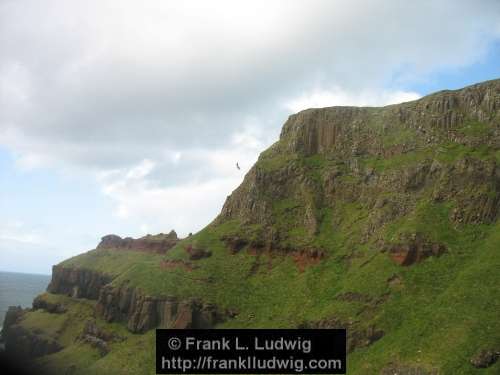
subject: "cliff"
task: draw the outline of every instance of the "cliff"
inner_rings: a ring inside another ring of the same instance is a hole
[[[283,127],[279,141],[261,155],[258,162],[250,171],[241,185],[228,198],[216,222],[220,224],[233,219],[254,227],[257,246],[289,248],[322,247],[316,237],[325,218],[325,209],[339,210],[342,205],[356,203],[369,211],[369,219],[362,230],[366,241],[385,224],[410,214],[425,196],[434,202],[454,202],[454,210],[451,218],[454,223],[492,223],[497,219],[500,207],[499,191],[500,171],[498,167],[498,150],[500,143],[499,114],[500,102],[498,81],[492,81],[456,91],[443,91],[413,102],[379,108],[338,107],[306,110],[290,117]],[[289,229],[300,230],[300,242]]]
[[[35,299],[32,310],[15,313],[4,332],[10,351],[22,345],[30,349],[23,353],[49,372],[104,373],[109,372],[154,373],[154,328],[245,328],[348,327],[349,374],[497,374],[500,370],[498,356],[500,349],[499,293],[500,245],[500,79],[456,90],[438,92],[416,101],[378,108],[339,107],[310,109],[288,117],[278,141],[261,155],[240,186],[228,197],[218,217],[203,230],[182,240],[173,233],[135,239],[105,236],[96,249],[54,266],[52,280],[47,293]]]
[[[95,271],[84,269],[66,268],[55,265],[52,269],[52,278],[47,290],[48,292],[58,294],[64,294],[76,298],[80,298],[97,299],[98,296],[102,287],[111,281],[111,277]]]

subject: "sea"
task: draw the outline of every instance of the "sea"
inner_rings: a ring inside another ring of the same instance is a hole
[[[4,322],[4,318],[9,306],[20,306],[24,308],[31,307],[34,298],[45,291],[50,281],[51,276],[49,275],[32,274],[8,272],[0,271],[0,332]]]

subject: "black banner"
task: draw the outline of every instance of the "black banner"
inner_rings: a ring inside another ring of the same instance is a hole
[[[191,329],[181,330],[157,329],[156,334],[156,372],[160,374],[238,374],[346,374],[346,329],[245,329],[195,330]]]

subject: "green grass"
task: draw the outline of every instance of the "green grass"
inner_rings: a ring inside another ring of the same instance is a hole
[[[97,250],[92,250],[86,253],[71,258],[59,264],[64,267],[70,267],[95,270],[112,276],[117,276],[127,270],[131,265],[158,261],[162,259],[161,255],[126,250],[101,249]]]
[[[442,145],[438,148],[435,156],[437,160],[448,163],[451,163],[464,158],[465,157],[470,157],[482,160],[495,160],[497,152],[486,145],[481,145],[477,147],[472,147],[453,142],[449,142]]]
[[[49,313],[43,310],[36,310],[26,315],[22,322],[23,327],[39,332],[40,335],[56,339],[62,346],[66,346],[72,344],[74,339],[81,331],[85,322],[85,319],[93,315],[95,305],[95,301],[85,300],[76,300],[66,296],[45,293],[41,296],[48,301],[54,303],[60,303],[69,310],[63,314],[57,314]]]
[[[475,120],[467,120],[458,130],[458,132],[468,137],[479,138],[483,138],[489,135],[492,131],[492,127],[485,123]]]
[[[406,234],[421,233],[426,235],[428,239],[437,242],[452,243],[456,238],[458,232],[451,224],[448,218],[451,209],[453,205],[450,203],[434,203],[429,199],[423,197],[418,203],[415,209],[411,214],[406,216],[391,223],[387,227],[385,235],[386,240],[390,242],[396,242]]]
[[[398,267],[384,254],[367,245],[356,245],[362,224],[368,213],[362,206],[352,203],[321,211],[324,217],[317,241],[331,252],[327,259],[300,272],[290,257],[263,255],[257,257],[243,251],[232,256],[220,240],[220,235],[237,229],[238,224],[234,222],[221,227],[210,227],[188,239],[213,251],[213,256],[198,262],[200,268],[190,272],[179,270],[164,270],[159,267],[161,257],[149,254],[144,256],[108,251],[101,254],[87,253],[83,259],[73,259],[74,264],[101,269],[115,261],[120,254],[137,262],[122,268],[114,283],[129,282],[151,295],[167,294],[182,297],[199,296],[222,307],[238,308],[238,317],[223,324],[219,328],[295,327],[305,321],[312,321],[333,316],[343,320],[358,319],[365,325],[374,324],[387,334],[369,347],[357,350],[349,356],[349,374],[377,374],[383,366],[396,358],[403,363],[411,363],[440,368],[444,374],[474,374],[468,360],[479,348],[500,343],[498,284],[500,225],[453,227],[447,219],[449,204],[434,204],[423,199],[406,219],[393,222],[387,228],[387,237],[396,236],[404,232],[420,231],[447,244],[449,252],[438,258],[430,258],[413,267]],[[154,332],[145,335],[127,335],[127,342],[113,345],[111,353],[101,359],[95,350],[70,339],[82,329],[76,324],[63,340],[68,346],[63,351],[41,359],[46,366],[58,364],[65,368],[73,364],[84,374],[108,372],[133,373],[154,373]],[[70,312],[58,316],[37,311],[29,314],[24,323],[31,327],[46,327],[47,334],[55,335],[63,324],[64,315],[71,314],[71,321],[82,321],[92,303],[84,300],[73,303],[71,298],[58,296],[70,303]],[[366,309],[371,305],[337,300],[336,296],[346,292],[357,292],[377,299],[391,291],[390,296],[382,307]],[[394,274],[400,275],[403,287],[399,290],[391,290],[386,280]],[[178,259],[187,256],[180,244],[166,258]],[[341,259],[351,253],[354,246],[356,256],[348,262]],[[498,370],[498,364],[482,373],[493,374]],[[344,218],[339,222],[334,221],[336,214]],[[109,329],[119,329],[120,325],[108,325]],[[251,272],[257,262],[257,271]],[[282,208],[293,206],[283,203]]]
[[[497,251],[500,240],[500,224],[484,230],[488,235],[481,241],[471,242],[466,233],[468,228],[463,228],[465,234],[455,242],[461,242],[461,248],[457,248],[440,258],[429,258],[417,267],[401,268],[398,272],[404,280],[404,290],[393,294],[375,320],[380,327],[390,333],[381,340],[368,348],[357,351],[351,356],[350,367],[353,373],[374,373],[393,356],[406,363],[422,363],[438,367],[445,374],[472,374],[476,373],[467,360],[479,349],[497,346],[500,341],[500,322],[498,318],[500,307],[498,296],[498,270],[500,266],[500,258]],[[500,370],[498,364],[480,373],[495,374]]]
[[[72,373],[79,374],[89,374],[89,367],[96,363],[100,358],[98,351],[88,345],[81,343],[74,343],[64,348],[63,350],[41,358],[36,363],[38,370],[42,369],[47,373],[54,374],[63,373],[70,373],[74,369]]]
[[[402,154],[398,154],[394,156],[386,158],[382,157],[368,156],[360,159],[361,165],[365,168],[372,168],[376,171],[380,173],[385,172],[391,170],[400,170],[408,167],[409,166],[413,166],[424,161],[432,156],[432,149],[428,148],[423,148],[425,149],[421,149]]]
[[[438,367],[445,374],[475,374],[467,360],[479,349],[499,344],[500,338],[498,284],[500,224],[479,226],[470,225],[456,228],[446,224],[434,229],[433,222],[447,222],[445,218],[450,208],[447,204],[431,204],[424,200],[417,205],[414,212],[406,222],[394,223],[387,231],[392,232],[420,230],[448,244],[450,251],[439,258],[430,258],[413,267],[398,267],[386,255],[367,248],[361,249],[361,255],[348,265],[334,256],[300,273],[291,259],[263,255],[259,261],[263,265],[253,276],[247,273],[256,258],[244,252],[231,256],[218,240],[217,228],[198,233],[195,239],[200,245],[208,246],[215,251],[214,258],[206,259],[202,269],[191,272],[168,272],[170,280],[180,282],[176,285],[156,285],[162,279],[158,274],[151,276],[156,282],[148,285],[146,274],[154,272],[152,263],[141,264],[147,272],[139,274],[133,266],[122,275],[131,280],[142,280],[137,285],[151,293],[161,292],[170,289],[170,293],[183,295],[204,293],[207,299],[223,305],[238,306],[239,314],[235,319],[222,324],[220,328],[293,327],[303,322],[334,316],[343,319],[366,319],[364,324],[373,324],[387,332],[384,337],[367,348],[359,349],[349,355],[349,373],[358,374],[378,373],[383,366],[396,358],[403,363],[421,364],[427,368]],[[107,325],[108,329],[116,329],[127,336],[127,341],[113,345],[112,352],[101,359],[91,347],[67,340],[68,347],[60,352],[44,358],[40,361],[49,367],[58,364],[65,368],[73,364],[85,374],[111,372],[149,374],[154,373],[154,335],[152,331],[144,335],[130,335],[118,325]],[[350,291],[365,294],[376,299],[391,290],[386,280],[395,273],[401,277],[403,285],[401,290],[392,292],[382,308],[367,314],[365,304],[335,300],[338,294]],[[29,314],[23,323],[32,327],[50,327],[47,333],[51,335],[61,327],[60,317],[38,311]],[[59,301],[69,306],[72,319],[83,320],[93,302],[82,300],[77,302],[69,297],[46,295],[54,301]],[[355,225],[364,216],[364,209],[350,205],[342,208],[342,215],[353,217],[344,223],[344,230]],[[195,280],[204,275],[216,276],[214,284],[199,283]],[[499,369],[498,364],[480,373],[495,374]],[[345,251],[340,241],[332,244],[332,250]],[[331,234],[334,238],[337,232],[325,220]],[[325,216],[331,216],[333,212],[327,211]],[[74,329],[73,336],[80,330]]]
[[[314,155],[302,158],[301,161],[302,161],[302,165],[310,169],[323,169],[328,166],[334,164],[333,160],[328,160],[327,156],[317,154],[319,155]]]
[[[267,172],[271,172],[276,171],[291,163],[292,163],[298,159],[298,155],[280,152],[279,147],[282,145],[278,142],[265,151],[260,154],[257,165],[260,170]]]
[[[414,142],[417,137],[416,132],[412,129],[406,128],[396,129],[392,128],[389,133],[382,136],[382,143],[384,147],[389,147],[397,145],[401,145],[407,143]]]
[[[36,363],[38,369],[42,368],[50,373],[98,374],[107,373],[138,374],[154,374],[154,330],[145,335],[132,335],[122,324],[108,323],[95,316],[94,310],[95,302],[83,299],[75,299],[65,296],[46,293],[41,297],[50,302],[63,304],[68,311],[61,314],[53,314],[40,310],[27,313],[21,324],[25,328],[35,331],[38,335],[45,336],[55,339],[64,347],[61,351],[39,358]],[[108,342],[111,352],[102,358],[97,350],[89,345],[77,340],[83,329],[86,320],[95,320],[97,325],[109,332],[114,333],[126,339],[122,342]],[[145,350],[146,346],[152,350]]]

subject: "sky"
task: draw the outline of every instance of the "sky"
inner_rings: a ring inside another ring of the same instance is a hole
[[[427,0],[412,2],[393,0],[199,1],[105,1],[0,0],[0,270],[50,274],[51,266],[67,258],[94,248],[102,236],[110,233],[136,237],[175,229],[181,237],[201,229],[217,216],[227,196],[237,187],[260,153],[278,139],[280,130],[289,115],[306,108],[340,105],[383,105],[411,100],[441,89],[454,89],[489,79],[500,78],[500,2],[496,0]]]

